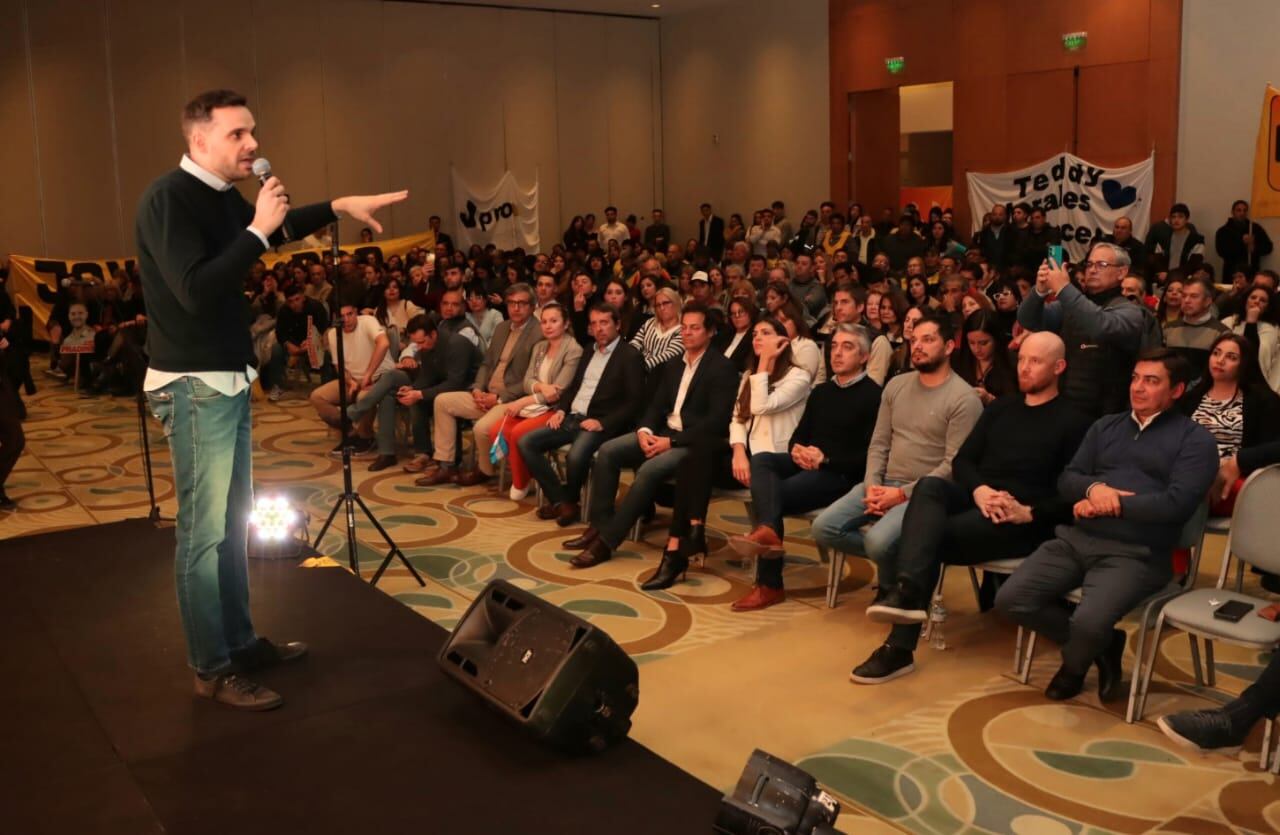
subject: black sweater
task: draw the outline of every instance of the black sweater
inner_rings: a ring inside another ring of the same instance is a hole
[[[142,195],[136,217],[138,260],[148,311],[147,349],[151,367],[168,372],[240,371],[255,360],[248,326],[248,307],[242,291],[248,271],[264,250],[260,239],[247,229],[256,211],[235,188],[218,191],[182,169],[174,169],[154,181]],[[337,219],[327,202],[290,210],[286,220],[295,236],[302,237]],[[279,231],[269,239],[274,246],[285,242]]]
[[[865,376],[852,386],[842,387],[830,379],[813,390],[808,399],[804,413],[791,438],[788,449],[797,444],[816,447],[823,451],[827,459],[821,468],[846,475],[854,482],[860,482],[865,474],[867,453],[879,410],[882,388],[871,379]]]
[[[1027,406],[1022,393],[997,399],[986,408],[953,459],[953,477],[957,485],[970,493],[981,485],[1008,492],[1020,502],[1032,508],[1033,521],[1045,524],[1070,522],[1072,504],[1058,495],[1057,484],[1059,476],[1073,457],[1091,422],[1061,396],[1038,406]]]

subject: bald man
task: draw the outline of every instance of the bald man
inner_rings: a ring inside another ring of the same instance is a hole
[[[890,586],[887,595],[867,609],[869,619],[894,625],[886,642],[851,676],[856,683],[878,684],[912,672],[914,652],[941,563],[970,565],[985,561],[1026,556],[1053,535],[1054,525],[1071,522],[1071,504],[1058,496],[1057,481],[1089,427],[1089,419],[1060,397],[1058,382],[1066,368],[1064,343],[1056,334],[1044,331],[1026,337],[1018,354],[1018,378],[1020,393],[996,400],[987,407],[953,460],[953,480],[930,477],[919,480],[906,511],[895,566],[880,565],[881,583]]]

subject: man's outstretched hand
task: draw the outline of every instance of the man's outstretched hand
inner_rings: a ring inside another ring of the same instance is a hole
[[[345,214],[365,224],[379,234],[383,232],[383,228],[374,217],[374,213],[388,206],[406,199],[409,191],[404,190],[374,195],[354,195],[337,198],[332,201],[331,206],[335,214]]]

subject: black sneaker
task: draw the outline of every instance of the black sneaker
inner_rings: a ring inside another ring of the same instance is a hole
[[[369,458],[377,456],[376,440],[373,438],[367,438],[357,437],[352,440],[352,458]]]
[[[1181,746],[1198,750],[1203,753],[1210,752],[1233,754],[1241,750],[1246,734],[1240,734],[1234,728],[1228,715],[1222,710],[1182,711],[1160,717],[1155,721],[1160,730],[1170,739]]]
[[[343,447],[354,443],[356,439],[343,439],[333,448],[328,453],[329,457],[336,459],[341,459]]]
[[[881,684],[914,672],[913,653],[907,650],[893,647],[888,644],[884,644],[872,653],[868,659],[852,670],[850,677],[853,682],[863,684]]]
[[[877,599],[867,608],[866,613],[869,620],[880,623],[901,624],[920,624],[927,620],[928,615],[922,596],[916,593],[912,584],[901,580],[897,585],[882,595],[877,595]]]

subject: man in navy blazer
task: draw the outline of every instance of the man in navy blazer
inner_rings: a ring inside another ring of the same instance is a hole
[[[593,341],[589,354],[579,364],[574,378],[557,402],[557,409],[545,426],[522,436],[517,443],[531,475],[542,486],[545,502],[536,512],[540,519],[555,519],[562,528],[580,520],[579,494],[592,464],[593,457],[602,444],[632,429],[643,400],[636,395],[644,388],[645,368],[641,353],[619,335],[620,315],[617,307],[599,301],[589,310],[588,327]],[[566,481],[562,483],[545,454],[566,444],[571,444],[566,461]]]
[[[713,332],[707,307],[694,301],[684,308],[681,323],[684,354],[659,366],[655,392],[636,432],[619,437],[603,445],[596,458],[590,503],[590,526],[583,535],[562,543],[567,549],[584,549],[570,562],[574,568],[587,568],[609,560],[638,517],[650,506],[659,487],[673,476],[681,460],[687,455],[689,445],[708,438],[726,437],[740,378],[735,365],[719,351],[709,350]],[[614,503],[622,469],[635,468],[635,478],[628,493],[615,510]]]

